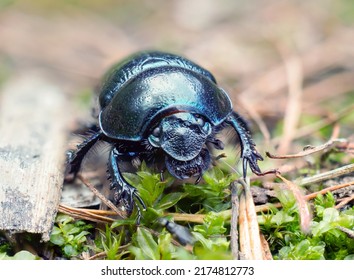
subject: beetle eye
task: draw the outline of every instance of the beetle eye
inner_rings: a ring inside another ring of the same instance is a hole
[[[153,130],[152,134],[153,136],[158,137],[160,136],[160,129],[161,128],[157,127]]]

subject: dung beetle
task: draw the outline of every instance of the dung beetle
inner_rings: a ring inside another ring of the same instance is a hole
[[[245,122],[232,108],[231,100],[225,91],[219,87],[213,75],[208,71],[189,60],[180,56],[158,51],[147,51],[134,54],[116,65],[106,74],[99,95],[100,110],[97,129],[79,145],[76,151],[71,151],[68,161],[69,173],[76,175],[87,152],[100,140],[107,142],[111,145],[108,163],[108,171],[110,179],[110,185],[114,192],[115,204],[122,203],[129,216],[136,204],[138,211],[138,223],[141,215],[137,201],[145,209],[145,205],[136,188],[128,183],[123,177],[118,163],[123,159],[132,159],[137,158],[141,161],[163,164],[162,171],[167,169],[170,174],[179,179],[194,177],[199,181],[203,173],[210,167],[212,160],[210,153],[210,148],[223,149],[223,143],[215,137],[221,129],[227,126],[231,126],[239,136],[241,148],[241,156],[243,164],[243,176],[246,177],[247,163],[254,174],[263,175],[256,161],[263,159],[256,149]]]

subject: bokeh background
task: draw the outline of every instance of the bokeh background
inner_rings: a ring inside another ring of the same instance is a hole
[[[102,76],[109,66],[132,52],[147,49],[157,49],[184,55],[208,69],[215,75],[220,85],[228,91],[232,98],[235,109],[255,123],[254,130],[260,131],[268,142],[277,134],[279,123],[282,119],[292,131],[286,133],[289,139],[280,152],[289,152],[291,140],[304,134],[296,135],[296,129],[307,123],[338,117],[336,113],[353,103],[354,75],[354,3],[350,0],[279,1],[275,0],[238,1],[232,0],[186,0],[162,1],[132,0],[128,1],[116,0],[95,1],[91,0],[29,1],[0,0],[0,80],[2,84],[21,75],[38,74],[59,87],[70,100],[78,115],[88,112],[87,107],[76,106],[82,101],[90,103],[92,91],[99,83]],[[342,132],[346,138],[353,133],[349,125]]]

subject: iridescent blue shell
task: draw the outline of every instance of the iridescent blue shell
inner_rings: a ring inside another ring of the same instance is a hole
[[[229,97],[222,89],[217,86],[216,81],[211,73],[190,61],[179,56],[160,52],[143,52],[134,55],[115,66],[108,72],[99,97],[101,112],[99,118],[99,123],[104,134],[113,139],[136,141],[144,139],[164,116],[179,112],[189,112],[201,115],[214,126],[221,124],[232,111],[232,105]]]

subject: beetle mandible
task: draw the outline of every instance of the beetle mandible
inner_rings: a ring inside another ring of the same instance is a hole
[[[256,161],[264,159],[257,151],[245,122],[237,113],[233,111],[230,99],[226,92],[219,87],[213,75],[208,71],[189,60],[180,56],[157,51],[147,51],[134,54],[116,65],[106,74],[99,95],[100,112],[97,129],[81,144],[75,152],[70,152],[68,162],[69,172],[75,176],[79,171],[83,159],[88,151],[99,141],[108,142],[111,146],[108,163],[108,171],[110,179],[110,185],[114,192],[115,204],[122,203],[129,216],[136,204],[138,211],[138,223],[141,215],[136,199],[144,209],[146,208],[135,187],[129,184],[123,177],[119,167],[118,161],[123,158],[138,158],[149,162],[162,161],[170,174],[179,179],[196,177],[198,181],[211,164],[210,145],[218,149],[223,149],[223,143],[216,137],[219,130],[226,126],[231,126],[239,136],[243,169],[243,175],[245,179],[248,164],[254,174],[263,175]]]

